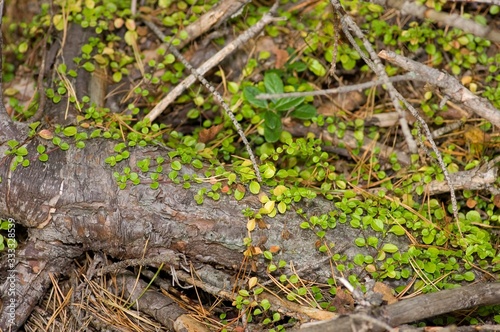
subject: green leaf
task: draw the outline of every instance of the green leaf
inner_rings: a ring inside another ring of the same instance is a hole
[[[39,160],[42,162],[46,162],[48,159],[48,155],[44,153],[45,154],[41,154],[39,157]]]
[[[256,181],[252,181],[249,186],[250,192],[253,194],[258,194],[260,191],[260,184]]]
[[[276,73],[272,72],[266,72],[265,75],[264,79],[264,83],[266,90],[267,93],[274,94],[279,94],[283,93],[284,89],[283,83],[281,79]]]
[[[95,69],[95,65],[93,63],[89,62],[85,62],[82,67],[87,71],[89,72],[93,72]]]
[[[93,131],[90,136],[92,138],[96,138],[101,136],[101,129],[97,129]]]
[[[403,235],[405,234],[405,230],[402,226],[398,225],[394,225],[390,228],[389,232],[393,233],[399,236]]]
[[[481,216],[479,213],[479,212],[472,210],[474,211],[471,211],[467,212],[466,216],[466,220],[471,222],[475,222],[480,223],[482,221]]]
[[[277,130],[281,129],[282,124],[281,123],[281,118],[279,115],[272,111],[268,111],[264,113],[265,127],[272,130]]]
[[[19,144],[20,143],[15,140],[9,140],[7,143],[8,146],[12,149],[19,145]]]
[[[84,44],[86,45],[83,45],[81,49],[84,54],[90,54],[92,52],[93,48],[93,46],[89,44]]]
[[[67,69],[67,68],[66,64],[62,63],[60,65],[59,63],[58,69],[57,69],[59,73],[64,74],[66,73]]]
[[[25,146],[18,148],[16,152],[16,155],[19,156],[25,156],[29,153],[28,152]]]
[[[260,306],[265,310],[263,311],[268,311],[266,310],[270,309],[271,305],[269,301],[270,300],[265,299],[260,302]]]
[[[62,142],[59,146],[61,150],[65,151],[69,149],[69,144],[65,142]]]
[[[424,265],[424,270],[428,273],[434,273],[436,271],[436,267],[437,267],[435,263],[433,262],[426,262]]]
[[[285,202],[281,201],[282,202],[279,202],[277,207],[279,212],[282,214],[286,212],[287,206]]]
[[[236,94],[238,92],[239,88],[239,87],[238,83],[234,82],[230,82],[232,81],[228,82],[228,91],[233,94]]]
[[[313,106],[309,104],[304,104],[299,106],[294,110],[292,111],[290,115],[295,118],[303,120],[307,120],[312,118],[316,116],[317,114],[317,109]]]
[[[172,162],[171,167],[172,169],[177,171],[181,170],[182,166],[182,164],[177,160]]]
[[[382,249],[384,252],[393,253],[397,252],[398,251],[398,247],[396,245],[388,243],[387,243],[383,245]]]
[[[378,219],[373,219],[371,222],[371,226],[373,230],[379,232],[383,231],[384,228],[384,224],[382,220]]]
[[[468,271],[464,273],[463,276],[466,281],[473,281],[475,278],[475,276],[473,272],[472,271]]]
[[[237,188],[234,193],[234,196],[237,201],[238,201],[244,198],[245,194],[245,193],[241,191],[240,192]]]
[[[366,240],[363,238],[359,237],[355,239],[355,244],[360,247],[362,247],[366,245]]]
[[[115,72],[112,76],[113,81],[116,83],[120,82],[122,78],[122,73],[120,72]]]
[[[308,229],[310,228],[310,224],[306,221],[305,221],[301,223],[299,227],[302,229]]]
[[[198,169],[204,168],[203,167],[203,163],[198,159],[194,159],[191,163],[193,166],[194,167]]]
[[[272,143],[277,142],[280,137],[282,129],[281,119],[279,115],[271,111],[264,112],[264,121],[265,119],[264,128],[264,136],[267,142]]]
[[[300,105],[304,102],[305,98],[303,97],[294,97],[290,98],[282,98],[278,99],[273,102],[272,108],[278,111],[284,111],[289,110]]]
[[[260,90],[255,87],[251,86],[243,88],[243,95],[246,100],[251,104],[254,106],[261,108],[267,108],[268,105],[266,100],[262,100],[256,99],[256,96],[262,93]]]
[[[309,59],[308,63],[307,61],[308,69],[312,72],[317,76],[320,77],[326,75],[326,70],[325,68],[318,60],[314,59]]]
[[[76,135],[77,131],[77,128],[74,126],[68,126],[70,127],[66,127],[63,131],[63,134],[68,137],[70,137]]]
[[[356,254],[353,260],[354,263],[361,266],[362,265],[364,264],[364,255],[360,254]]]
[[[27,51],[28,47],[28,43],[27,42],[23,42],[19,45],[18,50],[21,53],[25,53]]]

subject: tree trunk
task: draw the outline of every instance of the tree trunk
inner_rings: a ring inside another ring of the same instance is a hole
[[[218,202],[207,197],[202,205],[195,203],[194,196],[201,187],[210,188],[210,183],[193,184],[188,190],[172,182],[167,175],[171,167],[165,148],[133,148],[129,159],[110,168],[103,160],[114,153],[116,142],[102,139],[88,140],[84,149],[71,148],[67,151],[51,148],[52,144],[37,138],[27,143],[31,163],[29,167],[18,166],[14,172],[10,171],[11,156],[4,157],[0,165],[0,212],[3,217],[13,219],[28,230],[30,246],[18,251],[16,270],[21,278],[27,273],[23,269],[26,262],[38,262],[40,268],[31,271],[36,274],[44,271],[44,263],[51,267],[51,272],[64,272],[72,259],[89,250],[100,251],[117,259],[147,258],[164,255],[166,267],[179,268],[183,257],[196,264],[208,264],[235,275],[243,261],[245,246],[242,240],[248,236],[247,219],[241,211],[247,207],[256,212],[262,207],[257,195],[248,194],[240,201],[224,194]],[[264,251],[275,245],[281,249],[272,259],[292,262],[302,278],[322,282],[331,276],[331,266],[317,249],[318,238],[313,231],[305,231],[299,227],[305,218],[292,211],[272,218],[264,217],[265,227],[252,232],[253,245]],[[376,255],[376,249],[358,248],[352,243],[357,236],[369,236],[366,231],[357,230],[345,224],[337,223],[337,227],[325,236],[325,243],[334,245],[333,252],[347,255],[350,262],[356,253]],[[157,156],[163,156],[166,160],[159,188],[155,190],[150,188],[149,174],[142,174],[136,166],[136,162],[150,157],[152,169]],[[334,211],[332,202],[317,198],[304,204],[295,204],[294,209],[303,208],[307,216],[319,215]],[[120,190],[113,176],[113,171],[122,174],[126,165],[140,174],[141,183],[137,185],[128,184],[124,190]],[[40,144],[49,145],[47,151],[52,151],[47,162],[37,160],[36,146]],[[256,256],[254,267],[256,274],[264,278],[268,261]],[[405,250],[407,246],[406,239],[390,236],[387,240]],[[23,299],[30,290],[20,279],[17,299]],[[367,274],[356,265],[347,273],[358,275],[360,279]],[[188,166],[183,166],[180,176],[196,172]],[[1,319],[0,327],[5,328],[5,317]],[[16,322],[21,324],[26,317],[19,317]],[[51,264],[63,258],[64,263]]]

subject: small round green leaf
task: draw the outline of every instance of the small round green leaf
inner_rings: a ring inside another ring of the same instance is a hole
[[[397,252],[398,251],[398,247],[396,245],[388,243],[387,243],[383,245],[382,249],[384,252],[393,253]]]
[[[77,128],[74,126],[70,126],[65,128],[64,127],[63,133],[65,136],[70,137],[75,136],[77,132]]]
[[[172,162],[171,167],[172,169],[177,171],[181,170],[182,166],[182,164],[178,161],[177,160]]]
[[[260,191],[260,184],[256,181],[252,181],[249,186],[250,192],[253,194],[258,194]]]

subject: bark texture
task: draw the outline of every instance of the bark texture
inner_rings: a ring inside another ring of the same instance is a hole
[[[247,219],[241,212],[245,207],[257,211],[262,206],[256,195],[247,194],[243,200],[237,201],[231,196],[223,195],[219,202],[206,198],[202,205],[198,205],[193,197],[202,186],[210,187],[209,183],[193,184],[189,190],[169,180],[166,174],[170,171],[166,148],[135,148],[130,151],[130,158],[114,167],[105,164],[104,159],[114,153],[115,142],[107,140],[89,140],[84,149],[71,148],[67,151],[48,148],[50,152],[48,162],[38,162],[36,150],[38,144],[51,145],[37,137],[27,144],[31,165],[25,168],[19,167],[14,171],[10,170],[11,156],[4,157],[0,163],[0,176],[5,180],[0,183],[0,216],[14,218],[17,223],[27,228],[31,246],[40,249],[30,251],[28,255],[41,266],[33,274],[44,270],[44,264],[53,264],[58,259],[65,259],[55,265],[53,272],[64,272],[68,267],[68,262],[86,251],[100,251],[117,259],[128,259],[164,255],[166,266],[177,269],[184,258],[196,264],[207,264],[235,275],[242,263],[244,250],[243,239],[248,236]],[[265,250],[275,245],[282,249],[274,258],[293,263],[304,279],[325,282],[331,275],[331,267],[326,257],[316,249],[318,238],[313,231],[305,231],[298,226],[304,219],[292,210],[283,215],[278,214],[275,218],[264,218],[267,227],[252,232],[253,244]],[[158,155],[165,157],[164,174],[158,190],[151,190],[148,173],[141,175],[141,184],[135,186],[130,183],[124,191],[119,189],[112,172],[121,172],[126,165],[139,172],[136,166],[137,161],[148,158],[154,161]],[[349,260],[359,253],[376,255],[376,249],[358,248],[352,243],[356,237],[374,235],[368,232],[354,229],[347,224],[338,223],[335,229],[326,233],[325,242],[335,244],[333,252],[346,254]],[[302,208],[307,216],[319,215],[334,210],[332,202],[316,198],[303,204],[295,204],[294,209]],[[264,278],[268,261],[258,257],[255,262],[256,273]],[[26,261],[25,252],[28,248],[19,251],[17,270],[20,275]],[[406,238],[391,236],[387,241],[398,244],[401,250],[406,250]],[[31,290],[19,283],[18,298],[24,298]],[[349,274],[357,274],[361,279],[366,274],[356,266]],[[195,173],[189,166],[184,166],[180,173]],[[15,320],[22,324],[26,316]],[[5,322],[2,317],[0,327],[5,328]]]

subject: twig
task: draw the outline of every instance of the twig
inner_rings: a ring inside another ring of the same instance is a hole
[[[173,264],[177,265],[179,258],[173,253],[168,252],[164,254],[148,258],[130,259],[121,261],[104,267],[98,271],[97,275],[100,276],[107,275],[105,274],[116,272],[129,266],[144,266],[156,264],[157,265],[167,263],[172,266]]]
[[[456,173],[450,174],[454,188],[459,190],[463,189],[474,190],[486,190],[493,186],[497,178],[498,167],[494,165],[500,161],[499,156],[480,167],[466,171],[461,171]],[[447,192],[446,182],[434,180],[429,183],[426,188],[430,195],[434,195]]]
[[[411,153],[415,153],[417,150],[416,144],[412,136],[406,120],[405,113],[400,104],[397,91],[389,80],[381,61],[375,52],[371,44],[364,35],[361,30],[353,20],[346,13],[338,0],[330,0],[331,3],[340,17],[342,29],[344,33],[354,48],[360,55],[367,64],[380,78],[386,86],[396,111],[400,114],[399,123],[409,149]],[[362,40],[364,46],[370,56],[369,58],[359,46],[352,35],[351,31],[353,31],[358,38]]]
[[[199,71],[192,66],[175,47],[170,44],[166,45],[171,53],[172,52],[177,59],[182,62],[185,67],[190,71],[193,77],[191,84],[194,83],[194,78],[198,79],[212,94],[214,97],[223,108],[233,123],[245,146],[255,171],[258,181],[261,182],[262,180],[256,159],[248,141],[241,127],[230,108],[225,102],[223,98],[207,80],[202,76],[208,69]],[[275,19],[272,15],[277,9],[279,2],[276,2],[270,10],[268,14],[264,15],[261,21],[245,32],[231,44],[233,50],[251,38],[267,24]],[[163,41],[164,41],[166,37],[156,25],[150,21],[144,20],[145,24]],[[166,105],[161,105],[161,111],[158,106],[163,103],[163,99],[147,116],[151,121],[161,113]],[[228,44],[223,50],[228,48]],[[264,20],[265,16],[268,19]],[[186,79],[183,83],[188,80]]]
[[[353,91],[361,91],[371,87],[381,85],[386,83],[382,80],[373,81],[330,89],[321,90],[315,91],[295,92],[274,94],[263,93],[256,96],[256,99],[273,99],[295,97],[317,96],[331,94],[336,94],[345,93]],[[412,72],[405,74],[392,77],[389,77],[388,80],[393,83],[397,82],[418,79],[420,78]]]
[[[415,16],[424,19],[428,19],[445,24],[445,25],[455,27],[478,36],[494,42],[500,42],[500,31],[490,27],[481,25],[469,19],[467,19],[459,15],[440,12],[428,7],[420,5],[413,1],[401,0],[378,0],[377,3],[400,10],[402,14]],[[499,0],[490,0],[490,3],[500,4]]]
[[[487,99],[476,96],[471,91],[466,88],[456,79],[450,75],[444,72],[427,66],[399,55],[391,51],[384,50],[379,53],[379,56],[405,69],[416,73],[424,78],[427,82],[440,88],[443,93],[449,95],[452,99],[461,103],[469,110],[486,119],[499,128],[500,128],[500,111],[493,107]]]

